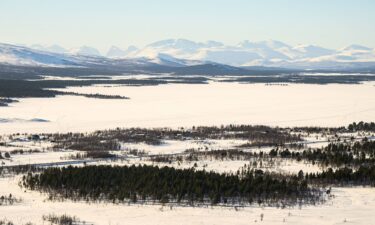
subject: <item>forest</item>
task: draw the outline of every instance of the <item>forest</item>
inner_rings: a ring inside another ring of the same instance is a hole
[[[361,121],[357,123],[355,122],[354,122],[348,126],[348,130],[351,131],[374,131],[375,133],[375,123],[373,122],[368,122],[370,123]]]
[[[100,79],[62,80],[45,80],[41,79],[33,80],[26,80],[0,79],[0,97],[9,98],[39,97],[54,97],[57,95],[78,95],[77,93],[67,92],[52,90],[47,90],[54,88],[61,88],[83,86],[97,85],[101,84],[112,85],[119,85],[142,86],[156,85],[172,83],[181,83],[198,84],[207,82],[201,78],[187,77],[181,77],[174,79],[149,78],[145,79],[130,79],[125,76],[124,79],[117,80],[113,80],[109,78],[104,80]],[[97,97],[106,98],[106,95],[88,95],[78,94],[87,97]]]
[[[228,125],[226,126],[205,126],[193,127],[189,129],[182,128],[178,129],[162,128],[147,129],[139,128],[130,128],[124,129],[120,128],[116,129],[98,131],[90,133],[77,133],[55,134],[48,134],[49,138],[54,142],[56,148],[65,148],[77,150],[86,150],[90,149],[95,150],[119,150],[121,143],[138,143],[142,142],[152,145],[158,145],[162,144],[164,140],[191,140],[220,139],[242,139],[250,141],[255,145],[270,146],[276,146],[291,142],[301,141],[301,139],[298,135],[290,134],[288,131],[281,128],[275,128],[264,126],[238,125]]]
[[[175,203],[192,205],[196,204],[229,205],[246,205],[255,203],[267,205],[272,205],[277,203],[288,205],[300,203],[311,204],[319,203],[322,199],[322,192],[308,187],[305,180],[296,176],[286,177],[277,177],[259,170],[243,170],[235,174],[222,174],[191,169],[177,169],[169,167],[160,167],[142,165],[136,166],[97,166],[54,168],[48,168],[40,174],[30,174],[23,176],[23,185],[28,188],[50,193],[50,199],[69,198],[76,200],[83,199],[88,201],[99,200],[116,202],[149,203]]]
[[[51,200],[62,200],[67,198],[76,200],[113,202],[117,203],[198,205],[245,206],[255,204],[284,207],[301,204],[320,204],[328,198],[331,186],[349,186],[366,185],[375,186],[375,141],[371,138],[373,123],[357,122],[344,127],[329,128],[303,127],[285,128],[247,125],[195,126],[188,128],[119,128],[88,133],[62,133],[30,135],[26,138],[33,142],[48,141],[51,145],[51,151],[75,150],[74,154],[68,155],[67,160],[77,160],[82,166],[74,167],[68,164],[61,166],[42,164],[0,167],[0,174],[25,174],[22,179],[23,186],[29,189],[46,192]],[[154,154],[140,149],[123,149],[125,143],[139,143],[158,146],[170,140],[177,141],[197,141],[204,144],[206,140],[241,140],[241,146],[235,143],[229,148],[190,148],[180,151]],[[318,172],[305,171],[301,170],[293,173],[286,173],[267,169],[280,163],[293,161],[318,166]],[[228,163],[232,162],[243,162],[245,166],[223,172],[206,171],[208,162]],[[307,148],[306,137],[315,138],[319,134],[327,140],[322,147]],[[14,154],[22,154],[18,149],[2,155],[5,160],[12,159]],[[91,165],[97,162],[122,165],[120,166]],[[18,140],[19,134],[9,136],[3,140]],[[34,154],[31,151],[23,154]],[[6,146],[7,142],[1,144]]]
[[[222,82],[229,82],[252,83],[286,83],[321,84],[321,85],[328,84],[359,84],[365,81],[375,81],[375,76],[371,75],[362,75],[356,74],[345,76],[339,76],[331,75],[325,76],[313,75],[309,75],[291,74],[285,74],[282,76],[249,76],[232,78],[228,78],[221,81]]]
[[[338,167],[343,166],[352,166],[357,167],[363,165],[371,165],[375,164],[375,141],[370,141],[366,139],[366,138],[360,141],[356,141],[353,143],[329,143],[326,147],[315,149],[308,149],[301,151],[291,151],[288,149],[273,149],[268,153],[272,157],[291,158],[299,161],[302,160],[307,160],[313,163],[320,163],[321,165]]]

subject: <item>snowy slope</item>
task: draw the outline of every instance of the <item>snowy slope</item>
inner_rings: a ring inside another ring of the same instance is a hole
[[[50,65],[59,66],[70,65],[72,66],[77,64],[77,60],[68,56],[61,54],[50,52],[30,49],[30,48],[12,45],[6,44],[0,44],[0,63],[10,64],[17,65],[22,65],[45,66]]]
[[[0,64],[4,64],[24,66],[42,66],[65,67],[80,66],[102,64],[112,61],[97,55],[96,51],[88,47],[82,47],[71,51],[67,53],[56,53],[52,51],[38,50],[26,47],[0,43]],[[53,46],[49,47],[58,49],[58,46]],[[40,47],[40,49],[45,49],[44,47]]]
[[[0,63],[19,65],[56,66],[69,66],[93,64],[112,64],[116,59],[116,63],[120,60],[124,63],[139,62],[156,64],[175,67],[197,65],[208,63],[215,63],[224,64],[232,66],[260,66],[281,67],[305,69],[324,69],[368,67],[375,67],[375,49],[359,45],[352,45],[339,49],[329,49],[315,45],[302,45],[292,46],[282,42],[273,40],[267,41],[254,42],[246,40],[234,45],[226,45],[218,41],[196,42],[184,39],[168,39],[152,43],[140,49],[132,45],[126,49],[114,46],[110,48],[105,57],[101,56],[101,53],[97,49],[86,46],[67,50],[57,45],[49,46],[34,45],[30,48],[13,45],[4,44],[0,44]]]
[[[111,46],[106,55],[106,57],[113,58],[123,58],[139,50],[138,48],[134,46],[130,46],[125,50],[122,49],[116,46]]]
[[[69,52],[71,54],[75,55],[92,56],[101,56],[101,53],[96,49],[92,47],[86,46],[80,46],[82,47],[70,49]]]
[[[294,63],[298,67],[302,66],[308,68],[317,68],[323,64],[326,67],[334,68],[336,66],[340,66],[342,63],[375,62],[375,53],[373,49],[358,45],[352,45],[338,50],[326,48],[314,45],[304,45],[292,46],[282,42],[273,40],[268,41],[252,42],[247,40],[243,41],[236,45],[226,45],[222,43],[213,41],[204,42],[195,42],[183,39],[167,39],[150,44],[139,50],[133,52],[122,57],[133,58],[142,57],[152,59],[156,59],[161,55],[168,56],[178,59],[183,59],[207,62],[213,62],[237,66],[282,66],[293,67]]]

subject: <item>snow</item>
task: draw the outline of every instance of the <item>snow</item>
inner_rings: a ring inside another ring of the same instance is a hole
[[[35,45],[31,45],[30,48],[42,51],[45,51],[50,52],[63,54],[68,52],[68,50],[60,46],[55,44],[53,45],[48,46],[36,44]]]
[[[357,66],[353,63],[375,63],[375,54],[373,49],[364,46],[354,45],[335,50],[313,45],[302,45],[292,46],[279,41],[274,40],[255,42],[245,40],[236,45],[227,45],[216,41],[198,42],[182,39],[169,39],[155,42],[140,49],[134,46],[130,46],[125,50],[118,47],[112,46],[107,53],[108,60],[118,58],[129,59],[147,59],[152,62],[164,65],[171,65],[160,59],[170,58],[174,62],[177,60],[184,65],[190,65],[201,64],[208,62],[222,63],[234,66],[265,66],[288,67],[309,69],[312,68],[340,68],[342,61],[353,65],[350,66]],[[98,50],[92,47],[87,46],[83,46],[67,50],[57,45],[48,46],[34,45],[30,48],[4,44],[0,44],[0,62],[9,64],[26,65],[58,66],[69,65],[74,66],[76,62],[81,62],[77,56],[95,57],[102,56]],[[86,60],[95,63],[95,60]]]
[[[26,120],[34,118],[44,119],[51,122],[39,123],[26,123],[16,122],[0,124],[0,133],[30,132],[28,133],[51,132],[90,131],[101,129],[120,127],[177,127],[181,126],[190,127],[194,125],[249,124],[261,124],[275,126],[345,126],[354,121],[374,121],[375,101],[373,97],[375,90],[374,83],[367,83],[359,85],[340,85],[334,84],[326,85],[290,84],[286,86],[269,86],[262,84],[244,84],[215,82],[208,84],[174,84],[155,86],[144,86],[140,87],[128,86],[106,87],[76,87],[61,90],[85,93],[116,94],[130,97],[129,100],[96,99],[73,96],[60,96],[56,98],[30,98],[24,99],[10,107],[3,107],[0,112],[0,118],[7,119],[14,117]]]
[[[4,166],[26,165],[31,164],[52,163],[64,162],[69,161],[73,161],[71,160],[67,160],[69,156],[74,155],[79,152],[77,151],[60,151],[58,152],[52,152],[32,153],[28,153],[11,155],[11,159],[1,160],[3,167]]]
[[[330,49],[328,49],[313,45],[299,45],[293,48],[293,49],[301,53],[304,53],[299,57],[308,58],[312,58],[322,56],[331,55],[335,53],[335,51]]]
[[[127,86],[105,87],[101,86],[68,88],[61,90],[84,93],[116,94],[130,96],[131,100],[119,100],[95,99],[73,96],[62,96],[55,98],[22,99],[11,107],[1,108],[0,118],[23,118],[0,124],[0,134],[19,133],[90,131],[98,129],[121,127],[172,127],[206,125],[217,125],[233,123],[244,124],[262,124],[276,126],[343,126],[355,121],[374,121],[375,101],[373,95],[375,88],[374,83],[366,83],[358,85],[322,85],[290,84],[286,86],[267,86],[263,84],[244,84],[215,82],[205,85],[172,84],[157,86],[131,87]],[[287,208],[266,207],[254,206],[236,209],[231,207],[193,207],[150,205],[136,205],[90,202],[73,202],[69,200],[61,202],[52,202],[47,199],[47,195],[37,192],[23,189],[18,185],[21,176],[0,178],[0,196],[12,194],[15,198],[21,198],[23,202],[13,205],[0,205],[0,219],[6,218],[16,224],[30,222],[43,225],[42,216],[51,214],[75,216],[84,221],[96,224],[187,224],[250,224],[279,225],[283,224],[300,225],[338,225],[342,224],[367,225],[375,220],[375,216],[372,212],[375,208],[375,193],[373,188],[366,187],[346,188],[333,187],[332,192],[335,197],[322,205]],[[292,160],[213,160],[208,159],[189,162],[155,163],[150,161],[148,157],[130,157],[123,160],[113,161],[109,160],[89,161],[87,165],[133,165],[143,164],[181,168],[192,168],[196,162],[196,169],[223,173],[233,172],[256,161],[257,168],[269,171],[297,174],[301,169],[305,172],[316,172],[322,169],[318,165]],[[21,165],[33,163],[76,162],[68,158],[78,151],[51,151],[52,143],[44,141],[27,141],[27,136],[18,135],[12,141],[4,137],[10,146],[0,146],[0,152],[9,152],[16,149],[34,149],[43,151],[39,153],[12,154],[10,159],[0,160],[6,165]],[[165,140],[162,145],[155,146],[144,144],[123,143],[120,155],[128,149],[144,150],[150,154],[177,154],[191,148],[203,151],[207,149],[228,149],[246,142],[241,140],[187,140],[183,141]],[[302,136],[309,142],[308,147],[318,147],[325,146],[330,135],[306,134]],[[38,123],[24,122],[34,118],[42,118],[51,122]],[[270,147],[243,149],[247,151],[270,151]],[[261,214],[265,215],[263,221],[260,220]],[[348,137],[352,134],[341,134]]]
[[[332,192],[335,197],[331,199],[325,204],[317,206],[308,206],[282,209],[273,207],[260,207],[256,206],[238,209],[218,207],[178,207],[174,206],[171,210],[169,206],[163,207],[160,205],[137,205],[102,203],[96,203],[74,202],[68,200],[63,202],[52,202],[46,199],[47,196],[34,191],[24,190],[18,186],[19,176],[14,178],[0,178],[0,195],[9,195],[11,192],[13,196],[23,199],[21,203],[13,205],[0,206],[0,218],[6,218],[12,221],[16,224],[21,223],[31,222],[35,224],[43,224],[42,215],[54,214],[59,215],[66,214],[71,216],[75,216],[84,221],[103,225],[110,224],[114,225],[127,224],[150,224],[154,225],[161,224],[165,225],[172,224],[255,224],[273,225],[284,224],[298,225],[302,224],[307,225],[338,225],[343,224],[364,225],[368,225],[375,220],[375,216],[372,212],[375,206],[375,192],[370,188],[365,187],[351,188],[333,188]],[[261,214],[265,215],[263,221],[260,221]]]
[[[88,46],[81,46],[81,47],[69,49],[71,50],[67,51],[71,54],[75,55],[92,56],[101,56],[101,53],[95,48]]]
[[[134,46],[130,46],[126,49],[128,50],[124,50],[120,48],[115,46],[111,46],[111,47],[108,51],[106,55],[107,57],[112,58],[123,58],[133,53],[139,49]]]
[[[174,58],[193,60],[198,60],[203,62],[208,61],[236,66],[247,66],[251,65],[268,66],[284,66],[293,67],[296,63],[300,62],[300,67],[307,68],[316,68],[324,66],[325,69],[327,65],[331,68],[340,66],[337,62],[375,62],[375,55],[372,49],[363,46],[353,45],[343,48],[337,50],[329,49],[320,46],[303,44],[295,46],[292,46],[279,41],[274,40],[255,42],[247,40],[243,41],[236,45],[228,45],[218,42],[208,42],[204,43],[181,39],[168,39],[155,42],[126,56],[130,58],[144,57],[149,58],[157,58],[159,54],[164,54]],[[351,58],[343,57],[349,54]],[[321,64],[323,62],[326,64]]]
[[[122,149],[127,150],[137,149],[138,150],[142,150],[150,154],[168,154],[181,153],[189,149],[193,149],[198,151],[209,150],[219,150],[230,149],[239,145],[247,143],[245,140],[227,139],[223,140],[187,140],[183,141],[171,140],[164,140],[162,145],[150,145],[143,143],[122,143]]]

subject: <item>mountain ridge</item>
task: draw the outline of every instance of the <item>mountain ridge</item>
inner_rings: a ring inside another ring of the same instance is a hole
[[[339,49],[331,49],[325,48],[315,45],[300,45],[294,46],[278,41],[273,40],[256,42],[252,42],[248,40],[243,41],[236,45],[231,46],[217,41],[196,42],[185,39],[167,39],[151,43],[140,49],[134,46],[130,46],[126,49],[114,46],[109,49],[105,56],[93,47],[85,46],[69,50],[57,45],[46,46],[36,45],[29,47],[6,44],[0,44],[0,63],[13,65],[44,66],[83,66],[95,64],[113,63],[117,60],[126,60],[138,63],[144,62],[174,67],[178,67],[200,65],[210,63],[222,64],[237,67],[259,66],[262,67],[277,67],[294,69],[335,69],[367,67],[372,67],[375,63],[375,49],[355,44]]]

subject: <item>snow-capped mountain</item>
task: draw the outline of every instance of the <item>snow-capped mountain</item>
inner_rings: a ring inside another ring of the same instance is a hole
[[[74,50],[70,52],[58,53],[51,51],[47,51],[45,47],[39,48],[44,50],[37,50],[33,48],[8,44],[4,44],[0,43],[0,64],[18,65],[25,66],[42,66],[65,67],[80,66],[101,64],[111,60],[100,56],[92,56],[97,55],[96,51],[89,48],[84,47]]]
[[[47,52],[57,53],[62,54],[70,54],[74,55],[91,56],[102,56],[101,54],[96,48],[88,46],[83,46],[75,48],[67,49],[55,44],[56,45],[46,46],[40,45],[38,44],[34,44],[36,45],[31,45],[30,48],[36,50]]]
[[[87,46],[80,46],[82,47],[70,49],[69,52],[69,53],[74,55],[91,56],[101,56],[101,53],[95,48]]]
[[[156,57],[152,58],[141,57],[121,59],[120,57],[116,58],[109,58],[98,56],[97,52],[91,48],[83,47],[73,51],[64,53],[57,53],[45,50],[45,47],[38,47],[44,50],[36,50],[36,45],[33,49],[28,47],[6,44],[0,44],[0,64],[23,66],[64,67],[82,67],[103,66],[107,67],[109,65],[124,68],[136,68],[151,67],[157,65],[172,67],[181,67],[189,65],[195,65],[202,64],[202,62],[175,58],[172,56],[160,53]],[[113,53],[125,54],[130,54],[138,49],[134,47],[130,47],[125,51],[121,51],[121,49],[117,49],[111,48]]]
[[[86,46],[68,50],[57,45],[47,46],[35,45],[31,48],[20,46],[4,44],[0,44],[0,63],[23,65],[64,66],[71,66],[92,64],[119,63],[148,63],[174,67],[190,66],[211,63],[216,63],[239,67],[256,66],[293,68],[304,69],[326,69],[363,67],[368,65],[375,67],[375,49],[359,45],[352,45],[339,49],[330,49],[314,45],[300,45],[294,46],[278,41],[267,41],[253,42],[246,40],[234,45],[227,45],[218,41],[196,42],[184,39],[166,39],[168,40],[157,41],[139,49],[135,46],[131,46],[126,49],[118,47],[112,46],[107,53],[106,57],[102,56],[98,50],[94,48]]]
[[[175,59],[206,62],[212,62],[236,66],[253,66],[296,67],[306,67],[307,69],[324,68],[333,68],[338,64],[346,64],[362,62],[375,62],[375,55],[373,49],[358,45],[352,45],[338,50],[326,48],[314,45],[302,45],[292,46],[282,42],[273,40],[267,41],[253,42],[246,40],[241,42],[236,45],[226,45],[222,43],[213,41],[203,42],[195,42],[184,39],[167,39],[149,44],[143,48],[122,56],[125,58],[135,58],[142,57],[156,60],[160,60],[160,56],[164,57],[169,56]]]
[[[37,44],[33,45],[31,45],[30,48],[42,51],[44,51],[63,54],[65,53],[68,53],[68,50],[60,46],[55,44],[50,46],[45,46]]]
[[[343,51],[370,51],[373,49],[363,46],[354,44],[349,46],[348,46],[340,50]]]
[[[293,50],[298,54],[294,57],[291,58],[311,58],[324,56],[331,55],[336,53],[336,50],[329,49],[313,45],[299,45],[293,48]]]
[[[115,46],[111,46],[111,47],[108,51],[106,55],[107,57],[112,58],[123,58],[127,56],[129,56],[139,50],[138,48],[134,46],[130,46],[125,50],[124,50],[120,48]]]
[[[52,51],[37,50],[26,47],[6,44],[0,44],[0,63],[16,65],[21,65],[44,66],[73,66],[77,64],[75,59],[71,57],[65,56],[64,54],[56,53],[50,52]]]

